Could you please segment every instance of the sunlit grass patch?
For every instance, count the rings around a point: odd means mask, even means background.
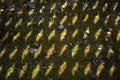
[[[58,75],[61,76],[67,67],[67,63],[64,61],[61,65],[58,72]]]
[[[27,62],[26,64],[22,66],[22,68],[19,73],[19,78],[23,78],[21,77],[24,76],[25,72],[27,71],[28,66]]]
[[[63,41],[63,38],[64,40],[67,34],[67,29],[63,29],[65,30],[61,33],[60,37],[60,41]]]
[[[86,22],[89,18],[89,14],[86,14],[83,21]]]
[[[93,6],[92,9],[96,9],[98,7],[99,1],[100,0],[97,0]]]
[[[15,42],[13,41],[17,40],[18,36],[19,38],[21,33],[19,31],[15,36],[14,34],[12,41]]]
[[[84,52],[84,57],[87,57],[90,51],[90,49],[91,45],[89,44],[88,44],[85,49]]]
[[[74,58],[75,54],[76,55],[79,48],[79,45],[77,44],[73,47],[71,56]]]
[[[36,37],[36,41],[39,41],[43,35],[44,30],[42,30],[44,29],[40,30]]]
[[[78,33],[78,29],[77,29],[73,32],[72,37],[73,38],[75,38]]]
[[[120,31],[119,31],[116,37],[116,39],[119,43],[120,39]]]
[[[72,7],[72,10],[74,10],[77,6],[78,5],[77,1],[75,2],[74,3]]]
[[[13,63],[11,67],[7,70],[7,72],[5,76],[6,79],[8,79],[14,71],[15,67],[15,63]]]
[[[61,22],[63,24],[64,24],[68,17],[66,14],[62,19]]]
[[[6,53],[7,47],[4,47],[0,52],[0,58],[2,58],[2,56]]]
[[[18,50],[18,47],[15,47],[13,51],[9,54],[9,58],[12,59],[14,57]]]
[[[34,13],[34,9],[31,9],[28,14],[30,16]]]
[[[118,15],[115,19],[115,25],[117,26],[120,20],[120,16]]]
[[[102,6],[102,11],[105,12],[108,7],[108,3],[105,3],[103,7]]]
[[[49,21],[48,28],[52,28],[51,27],[54,23],[54,21],[52,19]]]
[[[74,67],[72,69],[72,75],[74,76],[79,67],[79,63],[77,61],[74,65]]]
[[[94,24],[98,24],[97,23],[100,18],[100,16],[101,15],[97,14],[94,19]]]
[[[115,69],[115,65],[112,65],[109,71],[110,76],[112,76],[115,71],[116,67]]]
[[[37,66],[33,69],[31,79],[35,79],[35,78],[38,74],[40,70],[40,64],[37,64],[39,65],[35,65]]]
[[[48,68],[45,73],[45,76],[48,76],[52,70],[54,66],[54,63],[51,63],[48,67]]]
[[[61,57],[63,55],[68,46],[69,45],[64,45],[61,50],[59,54]]]
[[[27,46],[23,51],[21,57],[22,60],[25,59],[26,55],[27,56],[29,52],[29,47]]]
[[[21,27],[22,23],[23,19],[19,19],[19,20],[20,21],[16,22],[15,26],[16,30],[20,25]]]
[[[78,15],[77,14],[73,17],[72,21],[72,25],[74,25],[76,23],[78,19]]]
[[[9,35],[9,31],[7,31],[2,38],[2,42],[3,42],[7,39]]]
[[[110,17],[109,13],[106,17],[105,21],[104,22],[105,26],[109,21]]]
[[[38,48],[37,52],[35,53],[34,54],[34,58],[35,60],[38,56],[39,58],[40,53],[41,55],[43,45],[41,44]]]
[[[7,26],[9,26],[10,22],[11,24],[12,19],[11,17],[5,24]]]
[[[100,76],[101,73],[104,68],[104,66],[105,62],[101,62],[97,69],[96,74],[96,76]]]
[[[48,51],[47,50],[46,58],[49,58],[54,52],[55,48],[55,44],[52,44]]]
[[[118,2],[117,1],[114,5],[113,10],[114,12],[118,6]]]
[[[102,31],[101,29],[98,29],[95,34],[95,39],[96,41],[99,37]]]
[[[32,30],[30,31],[26,34],[26,35],[24,39],[27,40],[32,34],[33,30]]]
[[[57,31],[54,30],[52,31],[51,31],[48,37],[48,41],[49,41],[55,36],[55,32]]]
[[[88,63],[85,68],[84,71],[84,75],[88,75],[91,69],[91,63]]]

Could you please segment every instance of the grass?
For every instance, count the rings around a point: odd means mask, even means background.
[[[0,44],[1,42],[0,49],[0,79],[3,80],[119,80],[120,68],[120,29],[120,9],[119,11],[120,5],[120,0],[108,0],[110,1],[102,0],[94,0],[90,1],[86,0],[82,1],[83,0],[70,0],[70,4],[66,7],[64,9],[60,9],[63,4],[65,4],[65,1],[51,0],[36,0],[37,2],[34,10],[29,7],[25,7],[23,0],[21,2],[12,0],[10,1],[6,1],[2,0],[0,3]],[[7,8],[5,5],[11,6],[13,3],[15,6],[15,11],[9,11],[5,9]],[[111,36],[107,39],[107,30],[108,32],[110,27],[113,30]],[[32,54],[29,52],[29,48],[37,48],[37,51]],[[59,25],[61,21],[64,26],[64,30],[58,30]],[[34,42],[38,42],[39,45],[37,46],[34,45]],[[101,55],[103,58],[99,59]],[[43,10],[43,13],[39,12],[41,11]],[[82,38],[85,37],[85,39]]]

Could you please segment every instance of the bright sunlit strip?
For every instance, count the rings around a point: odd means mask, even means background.
[[[0,67],[0,74],[3,68],[2,64]]]
[[[105,3],[102,9],[103,12],[105,12],[108,7],[108,3]]]
[[[46,75],[47,77],[52,70],[54,66],[54,65],[53,61],[48,67],[48,68],[45,73],[45,77]]]
[[[67,67],[67,62],[65,60],[60,67],[59,70],[58,75],[61,76]]]
[[[41,4],[42,3],[43,3],[44,0],[39,0]]]
[[[34,59],[36,59],[40,54],[42,50],[42,43],[37,50],[36,54],[35,52],[34,55]]]
[[[90,44],[88,44],[85,49],[84,52],[84,57],[88,57],[87,56],[90,51],[90,46],[91,48]]]
[[[78,33],[78,29],[77,29],[73,32],[72,37],[72,38],[76,38],[75,37]]]
[[[89,18],[89,14],[86,14],[83,21],[86,22],[88,19]]]
[[[77,7],[78,3],[76,2],[75,2],[72,7],[72,11],[73,10]]]
[[[110,15],[108,14],[105,19],[104,24],[106,25],[108,22],[110,18]]]
[[[52,20],[49,21],[48,28],[52,28],[50,27],[54,24],[54,20],[50,19]]]
[[[83,6],[82,12],[83,11],[85,11],[88,6],[88,3],[84,3]]]
[[[75,58],[73,57],[77,54],[79,47],[79,45],[77,44],[73,47],[72,52],[72,54],[71,54],[73,58]]]
[[[90,33],[90,28],[88,26],[86,30],[84,33],[83,38],[86,39],[87,38],[89,33]]]
[[[23,51],[21,56],[22,60],[28,55],[29,49],[27,46]]]
[[[73,65],[75,66],[72,68],[72,75],[74,76],[79,67],[79,62],[77,62]]]
[[[110,76],[112,76],[115,71],[116,67],[115,69],[115,65],[112,65],[109,71]]]
[[[36,75],[37,76],[40,71],[40,64],[37,64],[39,65],[35,65],[37,66],[33,69],[31,78],[34,79],[35,79]]]
[[[7,70],[7,72],[5,76],[6,80],[7,80],[10,75],[14,72],[15,67],[15,63],[13,63],[11,67]]]
[[[117,26],[120,20],[120,16],[118,15],[115,20],[115,25]]]
[[[30,16],[34,13],[34,9],[31,9],[28,14]]]
[[[38,25],[39,25],[43,23],[45,19],[43,18],[39,20]]]
[[[86,66],[84,70],[84,75],[88,75],[91,69],[91,63],[89,62]]]
[[[101,29],[98,29],[95,34],[95,39],[96,41],[99,37],[102,31]]]
[[[64,38],[65,40],[65,37],[67,33],[67,29],[63,29],[65,30],[60,34],[60,40],[61,42]]]
[[[69,16],[65,15],[60,22],[61,22],[63,25],[65,21],[66,21],[68,17]]]
[[[19,9],[17,12],[17,16],[19,17],[22,13],[23,15],[23,9]]]
[[[119,43],[120,39],[120,29],[116,37],[116,39]]]
[[[18,47],[16,46],[13,51],[9,54],[9,58],[12,59],[17,52],[18,51]]]
[[[35,0],[30,0],[30,2],[35,2]]]
[[[41,30],[40,31],[37,35],[36,37],[36,41],[39,41],[43,35],[44,30],[43,29]]]
[[[19,38],[21,33],[19,32],[15,35],[14,35],[12,40],[13,42]]]
[[[31,36],[33,31],[31,31],[33,30],[29,31],[26,35],[24,39],[25,39],[26,42],[30,36]]]
[[[53,3],[50,9],[50,13],[52,13],[52,12],[55,8],[56,7],[56,3]]]
[[[27,71],[28,67],[28,63],[27,63],[23,66],[22,67],[22,68],[19,73],[19,78],[22,78],[26,71]]]
[[[94,24],[98,24],[97,23],[99,20],[100,16],[101,15],[97,14],[94,19]]]
[[[2,58],[5,53],[7,49],[7,47],[3,47],[5,48],[1,50],[0,53],[0,58]]]
[[[5,24],[5,26],[9,26],[12,20],[12,18],[10,18]]]
[[[3,42],[7,39],[9,35],[9,31],[7,31],[2,38],[2,42]]]
[[[45,58],[49,58],[53,53],[55,49],[55,44],[52,44],[48,51],[47,50],[47,54]]]
[[[113,12],[114,11],[116,10],[118,6],[118,2],[116,2],[113,8]]]
[[[66,49],[67,49],[68,45],[64,45],[61,50],[59,55],[62,56]]]
[[[64,11],[68,4],[68,1],[65,1],[63,5],[61,7],[62,10],[60,11],[63,12]]]
[[[50,41],[55,35],[56,31],[54,30],[52,30],[48,37],[48,41]]]
[[[92,8],[92,9],[96,9],[98,7],[99,1],[100,0],[97,0]]]
[[[97,58],[100,54],[103,48],[103,45],[101,43],[98,47],[96,53],[95,51],[95,55]]]
[[[101,62],[97,69],[96,76],[99,76],[102,71],[104,68],[104,66],[105,62]]]
[[[21,25],[23,20],[21,19],[20,18],[18,22],[16,22],[15,27],[16,28],[17,28]]]
[[[77,22],[78,18],[78,16],[79,15],[75,14],[72,20],[72,25],[73,25]]]
[[[114,52],[113,52],[112,48],[109,48],[106,56],[109,60],[110,58]]]
[[[28,28],[31,24],[32,26],[33,20],[32,18],[31,20],[27,22],[27,26]]]

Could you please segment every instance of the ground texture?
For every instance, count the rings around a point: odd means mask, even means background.
[[[32,1],[26,0],[0,0],[0,80],[120,80],[120,0],[30,0]]]

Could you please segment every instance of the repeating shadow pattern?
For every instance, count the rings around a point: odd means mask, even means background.
[[[120,0],[30,0],[32,1],[27,0],[23,0],[19,1],[15,0],[1,0],[0,3],[0,79],[3,80],[61,80],[89,80],[87,79],[94,80],[119,80],[120,68]],[[63,29],[59,29],[60,22],[63,26]]]

